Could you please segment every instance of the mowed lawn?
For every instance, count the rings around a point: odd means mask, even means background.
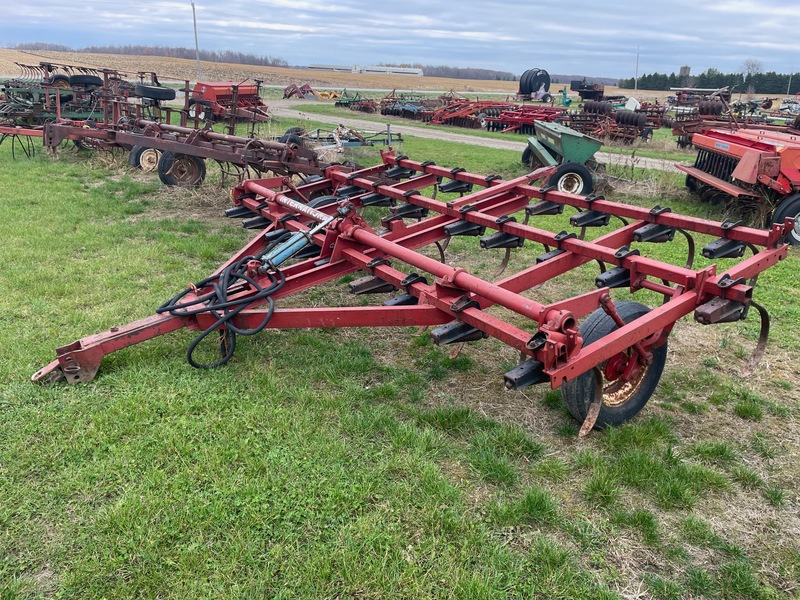
[[[800,411],[800,296],[796,255],[761,276],[755,296],[773,315],[773,336],[763,363],[750,378],[738,377],[758,336],[758,319],[706,328],[684,318],[675,328],[664,378],[646,409],[628,425],[577,439],[577,426],[562,406],[559,392],[542,387],[503,393],[501,374],[516,364],[516,354],[492,339],[467,346],[456,359],[429,344],[428,333],[410,329],[269,331],[241,341],[232,363],[214,370],[195,370],[184,360],[192,332],[170,334],[106,357],[95,381],[85,385],[39,386],[29,376],[54,358],[56,346],[154,313],[156,306],[210,273],[255,233],[222,216],[229,190],[214,178],[199,190],[165,189],[155,177],[129,171],[125,156],[63,150],[57,160],[44,154],[12,160],[10,139],[0,146],[0,287],[0,598],[509,598],[793,598],[800,592]],[[516,153],[409,138],[402,151],[416,159],[506,176],[522,173]],[[626,200],[725,218],[685,196],[678,178],[653,176],[631,168],[612,174],[612,185]],[[450,259],[490,278],[502,257],[459,238],[447,249]],[[346,278],[287,301],[294,306],[350,303]],[[584,271],[535,291],[545,302],[589,289],[594,275]],[[685,242],[651,250],[683,265]],[[530,263],[542,248],[525,247],[514,253],[511,268]],[[359,153],[360,160],[376,160],[376,151]]]

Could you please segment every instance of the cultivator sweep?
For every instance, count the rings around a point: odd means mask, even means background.
[[[505,374],[505,387],[511,390],[542,382],[561,388],[567,408],[583,424],[582,432],[631,419],[644,405],[654,390],[666,360],[667,339],[675,322],[691,312],[701,324],[740,321],[753,306],[762,317],[762,335],[756,351],[763,352],[768,327],[766,313],[752,298],[756,275],[788,255],[784,239],[794,222],[776,223],[769,232],[675,214],[668,207],[643,208],[609,201],[600,196],[579,197],[532,184],[553,174],[553,168],[544,168],[508,181],[408,159],[391,151],[383,153],[381,165],[353,171],[335,165],[300,186],[280,177],[245,181],[232,191],[234,206],[225,214],[265,228],[211,276],[181,292],[157,309],[157,314],[57,348],[57,359],[33,375],[33,381],[80,383],[94,379],[104,355],[182,328],[201,331],[186,353],[191,365],[210,368],[227,362],[234,354],[238,337],[273,328],[435,326],[430,336],[437,345],[460,344],[492,336],[521,352],[519,365]],[[544,251],[522,270],[495,281],[479,278],[460,266],[447,264],[445,250],[451,237],[477,237],[482,249],[508,253],[527,244],[542,244]],[[372,305],[280,308],[280,300],[359,271],[365,276],[348,283],[351,294],[379,296]],[[585,292],[553,302],[537,301],[535,287],[595,261],[600,266]],[[686,266],[677,266],[648,257],[656,244],[672,242],[676,233],[689,241]],[[612,299],[613,290],[649,290],[664,298],[652,311],[640,303]],[[693,270],[694,233],[715,239],[702,248],[703,256],[726,263]],[[195,356],[199,344],[207,337],[218,357],[205,365]],[[368,207],[384,207],[387,211],[373,227],[361,213]],[[607,226],[612,218],[620,225],[589,241],[586,228]],[[542,226],[561,214],[563,219],[552,232]],[[421,253],[422,248],[436,245],[438,260]],[[563,216],[565,206],[575,212]],[[742,258],[748,248],[753,256]]]

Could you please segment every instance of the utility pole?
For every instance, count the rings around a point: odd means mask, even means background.
[[[638,91],[638,80],[639,58],[639,54],[640,48],[641,47],[637,46],[636,65],[635,72],[635,76],[634,89]]]
[[[794,73],[790,72],[789,80],[788,82],[786,95],[789,96],[790,94],[791,83],[793,74]]]
[[[199,55],[199,49],[197,29],[197,25],[195,7],[194,0],[191,0],[191,3],[193,15],[194,33],[196,53],[197,71],[197,82],[201,81],[201,71]]]

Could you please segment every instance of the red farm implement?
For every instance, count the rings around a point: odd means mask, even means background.
[[[430,335],[436,345],[459,344],[491,336],[520,351],[520,364],[505,374],[505,388],[516,389],[541,382],[562,389],[564,401],[586,434],[591,428],[624,422],[639,412],[653,392],[666,362],[668,337],[676,321],[692,312],[699,323],[710,324],[743,320],[752,306],[762,317],[762,335],[753,358],[763,351],[768,331],[766,311],[752,300],[756,275],[786,257],[788,246],[782,241],[793,225],[790,219],[765,231],[675,214],[665,207],[644,208],[612,202],[600,196],[581,197],[531,185],[554,172],[550,167],[507,181],[399,157],[389,151],[380,165],[350,172],[339,166],[328,167],[324,176],[296,187],[285,177],[245,181],[233,190],[234,205],[226,215],[261,220],[266,228],[208,278],[183,291],[157,309],[157,314],[57,348],[57,359],[33,375],[33,381],[78,383],[93,380],[105,355],[185,327],[200,332],[186,354],[196,368],[223,365],[233,356],[238,338],[272,328],[435,326]],[[479,237],[480,246],[490,252],[541,243],[544,252],[522,270],[492,282],[446,262],[445,245],[455,236]],[[351,306],[280,308],[280,300],[359,271],[365,276],[349,283],[350,292],[363,297]],[[583,293],[545,304],[535,299],[534,288],[595,261],[600,267]],[[687,266],[677,266],[648,257],[659,243],[671,243],[676,233],[689,241]],[[641,303],[611,299],[624,291],[653,291],[662,302],[651,310]],[[725,263],[692,269],[695,233],[715,239],[701,250],[705,257]],[[205,338],[217,354],[211,364],[200,364],[194,351]],[[386,207],[386,212],[374,228],[360,214],[361,207]],[[606,229],[590,242],[585,236],[586,228],[607,225],[612,217],[620,226]],[[560,215],[569,229],[554,233],[539,226]],[[452,198],[445,203],[421,192],[428,188]],[[437,260],[422,253],[421,248],[438,245]],[[364,294],[377,294],[377,302],[363,306]],[[753,256],[741,258],[748,247]]]
[[[796,223],[800,215],[800,132],[791,133],[761,129],[741,129],[734,132],[713,129],[694,134],[692,141],[698,150],[694,166],[675,165],[686,174],[686,186],[704,201],[711,203],[731,203],[742,213],[759,222],[783,223],[787,218],[795,219],[795,225],[789,237],[791,243],[800,245],[800,226]]]
[[[513,103],[490,101],[460,101],[456,100],[433,111],[430,117],[430,124],[445,124],[471,128],[486,127],[488,122],[487,118],[491,116],[498,116],[504,111],[511,110],[519,106]]]
[[[294,97],[301,99],[319,99],[319,97],[315,90],[307,83],[297,87],[297,84],[291,84],[284,89],[283,99],[288,99]]]
[[[490,131],[513,132],[529,135],[535,135],[535,122],[550,122],[554,121],[563,115],[566,109],[539,105],[523,105],[513,109],[500,111],[498,116],[489,116],[485,117],[486,129]]]
[[[189,100],[189,118],[197,118],[201,121],[212,120],[226,120],[232,117],[239,120],[251,122],[265,122],[269,120],[266,104],[261,100],[260,91],[260,80],[252,84],[244,83],[236,84],[232,82],[198,82],[192,92],[192,96]]]

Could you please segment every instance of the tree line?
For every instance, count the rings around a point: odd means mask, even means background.
[[[421,68],[425,76],[461,79],[495,80],[500,81],[516,81],[517,77],[513,73],[488,69],[451,67],[442,65],[423,65],[418,63],[412,64],[390,64],[382,63],[377,66],[409,68]]]
[[[13,49],[32,51],[52,51],[126,55],[147,56],[156,56],[194,60],[197,56],[194,48],[136,45],[104,46],[89,46],[79,49],[75,49],[62,45],[46,43],[26,43],[17,45]],[[229,50],[219,51],[199,50],[199,56],[200,60],[211,62],[240,64],[261,66],[288,67],[288,63],[284,59],[270,56],[260,56],[250,53],[235,52]]]
[[[780,74],[773,71],[752,73],[723,73],[716,69],[710,68],[697,76],[681,77],[673,72],[669,75],[657,73],[647,74],[639,77],[636,87],[634,78],[619,80],[618,87],[626,89],[655,90],[668,90],[674,87],[720,88],[728,86],[735,92],[739,91],[745,93],[752,89],[752,93],[765,94],[785,95],[788,87],[790,95],[800,91],[800,74]]]

